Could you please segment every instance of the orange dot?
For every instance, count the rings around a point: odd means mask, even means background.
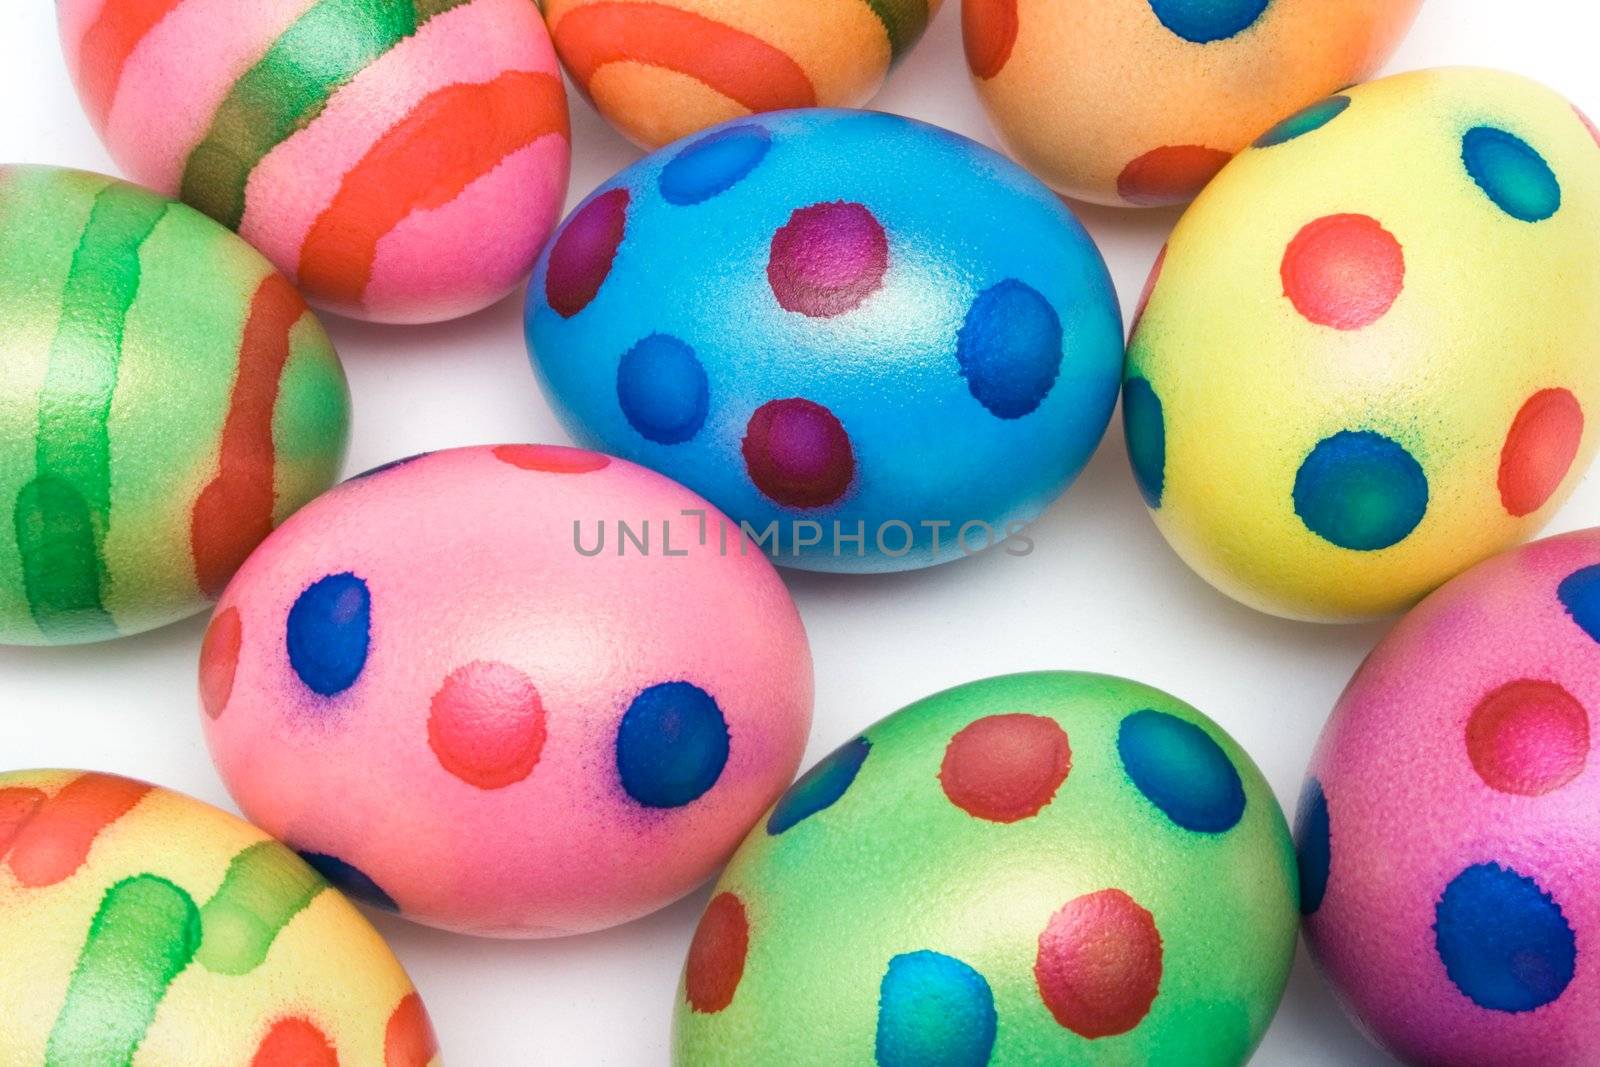
[[[1535,393],[1522,405],[1509,430],[1502,450],[1498,476],[1498,485],[1504,509],[1512,516],[1521,517],[1537,511],[1552,497],[1568,473],[1581,445],[1584,427],[1584,417],[1580,404],[1570,391],[1560,388],[1548,388]]]
[[[522,671],[503,663],[477,660],[451,672],[432,699],[428,728],[429,744],[443,767],[455,776],[482,789],[499,789],[527,778],[539,760],[546,737],[545,712],[533,683]]]
[[[995,822],[1009,823],[1033,816],[1051,801],[1071,769],[1071,751],[1066,733],[1052,718],[1015,712],[979,718],[955,734],[948,743],[939,774],[943,790],[952,803],[973,816]]]
[[[609,465],[610,458],[601,454],[566,446],[535,444],[525,445],[504,445],[493,448],[493,455],[501,461],[524,470],[552,473],[588,473],[603,469]]]
[[[1119,196],[1129,203],[1142,206],[1165,206],[1185,203],[1193,199],[1232,158],[1229,152],[1198,145],[1161,146],[1143,154],[1126,165],[1117,180]]]
[[[961,15],[964,46],[969,68],[976,77],[987,80],[999,74],[1010,58],[1018,33],[1017,0],[964,0]]]
[[[241,649],[242,629],[239,611],[234,607],[230,607],[213,617],[206,631],[200,652],[199,683],[203,709],[213,721],[222,714],[231,695]]]
[[[251,1067],[339,1067],[339,1060],[335,1050],[326,1037],[314,1024],[302,1018],[292,1017],[277,1021],[263,1039],[251,1061]]]
[[[694,1011],[702,1013],[718,1013],[731,1003],[743,974],[748,950],[749,928],[745,909],[741,900],[733,893],[723,892],[713,898],[696,929],[689,950],[685,972],[686,997]]]
[[[1397,239],[1371,217],[1359,214],[1337,214],[1320,218],[1302,227],[1286,248],[1280,271],[1285,294],[1303,317],[1314,323],[1343,330],[1359,329],[1376,321],[1388,311],[1403,289],[1405,266],[1403,251]]]
[[[419,995],[413,991],[400,1001],[388,1021],[385,1036],[385,1067],[425,1067],[438,1053],[438,1042],[431,1022]]]
[[[1160,250],[1148,276],[1137,305],[1130,329],[1130,336],[1137,331],[1160,278],[1169,247],[1164,244]]]

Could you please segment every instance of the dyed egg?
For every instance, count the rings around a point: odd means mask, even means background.
[[[1393,51],[1415,16],[1422,0],[1144,0],[962,0],[962,25],[968,64],[981,97],[1002,140],[1024,165],[1066,195],[1103,204],[1153,206],[1187,203],[1239,151],[1279,119],[1346,86],[1370,77]]]
[[[117,161],[135,180],[180,198],[238,232],[275,262],[319,306],[358,318],[387,322],[425,322],[461,316],[506,295],[526,274],[565,200],[569,158],[567,108],[556,60],[538,10],[529,0],[261,0],[243,5],[226,0],[59,0],[58,13],[66,57],[88,116]]]
[[[557,53],[576,84],[617,131],[648,150],[722,122],[754,113],[809,107],[853,107],[864,103],[878,90],[891,68],[917,43],[942,0],[695,0],[546,0],[544,7]]]
[[[7,512],[0,533],[0,644],[87,642],[147,630],[198,612],[219,594],[238,564],[285,516],[333,482],[344,451],[349,399],[340,363],[324,331],[291,285],[243,241],[182,204],[101,175],[47,167],[0,166],[0,498]]]
[[[1600,406],[1600,149],[1591,126],[1562,98],[1521,77],[1486,70],[1452,69],[1405,74],[1357,87],[1286,122],[1232,162],[1183,217],[1152,273],[1146,307],[1130,342],[1124,397],[1125,431],[1138,486],[1167,540],[1198,572],[1224,592],[1265,611],[1303,619],[1350,620],[1401,610],[1461,570],[1537,531],[1581,477],[1597,445],[1590,418]]]
[[[505,445],[428,453],[355,478],[314,502],[262,544],[224,594],[202,646],[200,676],[207,739],[225,784],[252,821],[290,843],[353,897],[427,924],[491,936],[539,937],[587,931],[626,921],[669,903],[709,877],[792,778],[805,746],[813,697],[809,650],[796,608],[769,562],[703,500],[657,474],[606,456],[557,446]]]
[[[527,331],[536,369],[559,417],[577,439],[661,471],[710,498],[784,564],[814,570],[881,571],[929,565],[981,550],[1022,528],[1064,491],[1091,455],[1109,419],[1122,360],[1120,314],[1107,272],[1091,240],[1055,196],[1002,157],[953,133],[899,117],[851,111],[801,111],[738,121],[648,157],[604,184],[568,218],[536,268],[526,304]]]
[[[1234,741],[1195,709],[1155,689],[1112,677],[1065,672],[1015,675],[968,684],[920,701],[876,724],[816,765],[790,789],[741,847],[718,884],[691,943],[677,1005],[673,1057],[683,1067],[791,1063],[901,1067],[1114,1063],[1230,1067],[1246,1061],[1276,1011],[1293,957],[1296,931],[1294,855],[1282,813],[1261,774]]]
[[[0,970],[0,1060],[11,1067],[122,1064],[139,1067],[185,1064],[235,1064],[256,1067],[335,1067],[339,1064],[435,1067],[442,1061],[428,1015],[404,970],[369,923],[309,865],[253,827],[193,798],[124,778],[92,772],[50,770],[0,773],[0,954],[9,964]]]
[[[1307,942],[1347,1008],[1369,1034],[1406,1062],[1464,1067],[1553,1067],[1600,1062],[1600,972],[1589,958],[1600,924],[1600,766],[1591,767],[1591,719],[1600,709],[1600,530],[1589,530],[1517,547],[1454,579],[1406,616],[1365,662],[1337,704],[1312,761],[1296,822]]]

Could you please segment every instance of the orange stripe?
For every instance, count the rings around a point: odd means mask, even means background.
[[[472,182],[490,171],[508,155],[553,132],[569,137],[565,96],[559,79],[549,74],[512,70],[487,83],[450,85],[429,95],[402,121],[386,132],[345,177],[330,206],[316,219],[300,251],[299,276],[304,287],[333,302],[359,303],[370,280],[379,240],[414,211],[439,207],[456,198]]]
[[[111,775],[87,773],[70,782],[40,807],[15,837],[8,862],[21,885],[35,888],[57,884],[74,874],[84,862],[97,835],[128,812],[151,788],[147,784]]]
[[[207,597],[216,597],[248,554],[273,530],[274,464],[273,417],[281,376],[290,354],[290,331],[308,309],[302,297],[284,277],[274,272],[262,281],[254,294],[240,345],[238,368],[220,441],[217,473],[197,498],[191,521],[191,547],[198,586]]]
[[[79,87],[88,115],[98,130],[103,131],[127,59],[141,40],[183,0],[106,0],[104,7],[80,40],[77,69]]]
[[[4,856],[13,841],[32,818],[41,803],[47,799],[46,794],[37,789],[28,787],[9,787],[0,790],[0,857]]]
[[[631,61],[664,68],[689,75],[754,112],[816,106],[816,94],[808,75],[788,53],[750,34],[704,16],[655,2],[592,3],[569,12],[555,27],[554,40],[568,71],[586,90],[596,70],[612,62]]]

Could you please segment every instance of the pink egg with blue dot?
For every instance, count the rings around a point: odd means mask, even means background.
[[[541,257],[526,300],[526,330],[535,369],[560,419],[577,440],[666,473],[698,491],[739,522],[784,565],[816,570],[863,572],[910,569],[973,554],[1016,534],[1068,488],[1101,438],[1114,402],[1122,360],[1120,313],[1105,265],[1090,238],[1056,195],[1005,158],[956,134],[901,117],[847,110],[802,110],[742,118],[660,149],[602,185],[571,214]]]
[[[809,730],[813,681],[808,646],[797,610],[768,559],[702,498],[664,477],[619,459],[558,445],[501,445],[431,453],[386,465],[338,486],[282,526],[248,559],[220,601],[201,649],[200,684],[207,741],[226,785],[249,819],[287,843],[352,897],[430,925],[488,936],[539,937],[589,931],[635,918],[674,901],[710,875],[794,776]]]
[[[1600,528],[1531,543],[1494,558],[1451,581],[1407,615],[1365,662],[1341,698],[1318,746],[1301,799],[1297,829],[1304,928],[1314,954],[1350,1013],[1377,1041],[1407,1063],[1467,1067],[1552,1067],[1600,1062],[1600,972],[1589,957],[1600,925],[1600,768],[1591,764],[1591,717],[1600,710]]]

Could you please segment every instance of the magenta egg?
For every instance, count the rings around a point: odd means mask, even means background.
[[[1530,543],[1479,565],[1443,587],[1406,616],[1365,662],[1336,706],[1312,761],[1296,824],[1305,928],[1312,951],[1350,1013],[1369,1034],[1406,1062],[1461,1067],[1543,1067],[1600,1062],[1600,970],[1588,956],[1600,935],[1600,765],[1591,766],[1591,715],[1600,710],[1600,528]]]
[[[248,818],[293,847],[355,898],[430,925],[489,936],[542,937],[593,930],[635,918],[677,899],[712,874],[793,777],[809,731],[813,684],[808,644],[795,606],[766,556],[704,500],[657,473],[596,453],[550,445],[501,445],[424,454],[367,472],[322,496],[282,526],[249,558],[220,600],[201,649],[200,686],[208,744],[226,785]]]

